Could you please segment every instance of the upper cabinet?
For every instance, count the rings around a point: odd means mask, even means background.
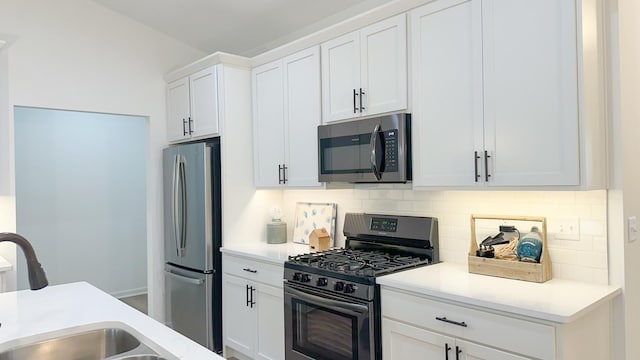
[[[322,61],[322,115],[324,123],[362,116],[402,110],[407,109],[407,48],[406,15],[402,14],[328,41],[321,45]]]
[[[256,187],[299,187],[318,186],[317,126],[320,125],[320,68],[319,47],[316,46],[264,65],[252,69],[253,124],[254,130],[254,178]]]
[[[204,69],[169,83],[167,87],[167,136],[169,142],[180,142],[219,134],[218,93],[218,85],[217,66],[211,66]]]
[[[592,81],[596,76],[598,63],[585,65],[589,51],[578,27],[580,12],[574,0],[438,0],[411,11],[412,92],[414,140],[414,186],[459,187],[493,186],[500,187],[580,186],[601,186],[604,173],[592,169],[603,168],[603,157],[596,152],[602,141],[590,141],[591,151],[581,146],[580,140],[599,132],[604,123],[598,108],[590,112],[583,111],[588,99],[597,99],[598,91],[585,92],[585,88],[598,89],[599,84]]]

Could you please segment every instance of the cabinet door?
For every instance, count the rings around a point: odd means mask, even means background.
[[[399,15],[364,28],[360,31],[361,47],[361,84],[364,94],[360,95],[363,106],[362,114],[368,115],[407,109],[407,39],[406,18],[405,14]]]
[[[382,339],[383,359],[388,360],[427,359],[455,359],[455,340],[437,333],[429,331],[385,318],[383,318],[382,325]]]
[[[257,306],[258,324],[258,333],[255,359],[260,360],[279,360],[285,358],[284,353],[285,344],[284,333],[284,302],[283,289],[263,284],[258,284],[257,298],[255,301]]]
[[[182,140],[189,137],[189,133],[187,128],[190,115],[189,90],[189,81],[188,76],[170,83],[167,86],[167,137],[169,142]]]
[[[251,285],[255,288],[255,284],[234,276],[228,275],[223,275],[223,288],[224,340],[224,344],[252,358],[257,335],[257,323],[256,306],[252,307],[246,305]]]
[[[413,181],[416,186],[472,186],[484,182],[484,178],[476,176],[481,174],[481,161],[474,156],[483,150],[482,88],[482,53],[480,11],[480,0],[439,0],[411,11],[412,49],[413,109],[412,113],[414,170]]]
[[[281,173],[278,168],[284,164],[284,124],[283,85],[282,62],[279,60],[253,69],[252,74],[254,146],[254,178],[256,187],[276,187],[280,185]]]
[[[217,78],[215,65],[193,74],[189,77],[190,81],[191,101],[191,119],[190,130],[193,137],[212,135],[219,133],[218,98]]]
[[[321,44],[322,68],[322,114],[324,123],[360,116],[359,107],[359,94],[354,93],[360,89],[360,37],[359,32],[354,32]]]
[[[492,157],[489,162],[490,186],[579,185],[579,150],[577,80],[576,13],[575,0],[483,0],[483,36],[485,119],[485,147]]]
[[[320,65],[319,47],[316,46],[283,59],[285,94],[284,98],[285,138],[285,162],[287,166],[287,184],[291,186],[319,186],[318,179],[318,160],[317,127],[321,124]]]
[[[460,350],[459,356],[455,359],[466,360],[527,360],[528,358],[516,355],[496,349],[461,340],[456,340],[456,346],[453,350],[455,355],[455,351]]]

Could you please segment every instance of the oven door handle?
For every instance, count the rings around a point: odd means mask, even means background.
[[[302,300],[307,300],[316,304],[321,305],[329,309],[344,313],[346,309],[351,312],[357,314],[361,314],[366,313],[370,310],[367,306],[363,305],[328,299],[301,291],[292,288],[287,286],[285,290],[288,293]]]

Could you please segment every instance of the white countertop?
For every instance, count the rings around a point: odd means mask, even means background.
[[[253,243],[226,245],[220,249],[224,253],[233,254],[253,258],[253,259],[265,261],[281,265],[287,260],[289,256],[307,253],[311,252],[308,245],[289,242],[281,244]]]
[[[536,283],[468,273],[466,266],[452,263],[440,263],[380,277],[375,280],[384,288],[395,289],[462,303],[560,323],[572,322],[595,307],[619,295],[621,291],[620,287],[593,284],[557,279],[553,279],[543,283]]]
[[[0,256],[0,273],[12,270],[12,264],[10,263],[4,258]]]
[[[71,334],[78,331],[78,327],[83,330],[100,328],[100,325],[109,327],[124,324],[125,328],[133,329],[135,337],[142,335],[143,342],[147,338],[180,359],[224,359],[180,334],[120,301],[85,282],[80,282],[47,287],[36,291],[27,290],[0,294],[0,352],[19,345],[48,338],[47,333],[57,336]]]

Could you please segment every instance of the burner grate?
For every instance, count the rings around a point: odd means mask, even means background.
[[[429,264],[429,258],[423,257],[392,254],[383,251],[375,250],[345,249],[333,249],[321,252],[298,255],[289,257],[289,262],[295,263],[327,270],[340,273],[350,274],[358,276],[373,277],[410,267]]]

